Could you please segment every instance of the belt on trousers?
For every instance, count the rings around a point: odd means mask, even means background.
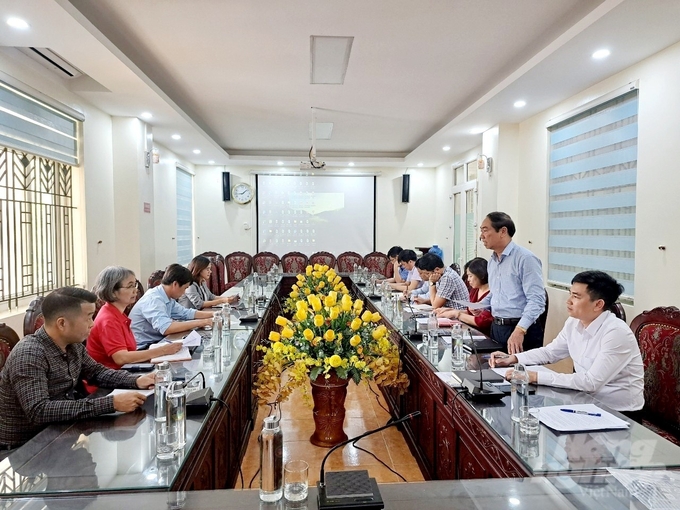
[[[513,326],[517,325],[520,321],[522,319],[518,318],[508,318],[494,317],[493,319],[493,323],[497,325],[506,326]]]

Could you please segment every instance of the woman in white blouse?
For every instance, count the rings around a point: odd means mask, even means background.
[[[198,256],[193,258],[188,267],[192,274],[194,282],[187,288],[184,295],[177,301],[185,307],[199,310],[216,306],[226,303],[233,304],[238,300],[238,296],[222,297],[214,295],[208,288],[206,283],[210,277],[211,273],[211,264],[209,258],[202,256]]]

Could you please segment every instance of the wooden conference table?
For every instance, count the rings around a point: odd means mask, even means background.
[[[152,397],[136,414],[113,416],[51,425],[0,463],[0,498],[60,495],[73,492],[85,495],[133,492],[213,490],[240,486],[239,467],[248,442],[257,408],[252,389],[253,366],[261,354],[254,347],[266,339],[281,308],[281,299],[272,299],[261,309],[262,319],[251,327],[245,325],[232,327],[233,352],[231,361],[204,359],[197,351],[195,360],[172,367],[177,370],[203,370],[209,385],[224,404],[215,403],[203,414],[187,417],[187,445],[172,461],[156,460]],[[601,477],[608,467],[656,469],[677,469],[680,465],[680,448],[634,422],[628,430],[575,434],[557,434],[542,426],[538,440],[528,443],[522,441],[510,417],[509,396],[496,404],[481,404],[469,402],[435,375],[437,369],[407,336],[395,330],[391,338],[400,345],[404,368],[411,381],[408,393],[400,398],[387,391],[386,397],[394,417],[419,409],[423,415],[404,426],[405,438],[427,479],[455,479],[551,476]],[[532,406],[589,402],[595,401],[583,393],[540,387],[529,399]],[[286,296],[295,280],[294,276],[284,276],[273,291],[276,296]],[[346,279],[352,291],[364,298],[362,290]],[[380,304],[365,298],[368,308],[379,310]],[[231,324],[239,324],[234,316]]]

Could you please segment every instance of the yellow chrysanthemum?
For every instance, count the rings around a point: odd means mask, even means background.
[[[366,366],[366,362],[364,361],[357,361],[354,366],[359,370],[363,370]]]
[[[336,355],[332,355],[329,359],[328,362],[331,366],[331,367],[335,368],[339,367],[342,363],[342,359],[339,355],[335,354]]]
[[[362,325],[362,320],[358,317],[353,319],[350,325],[350,327],[353,331],[357,331]]]
[[[367,310],[362,314],[361,319],[366,322],[370,322],[372,320],[373,314],[368,310]]]
[[[307,310],[303,308],[299,308],[296,313],[295,316],[299,321],[303,321],[306,320],[308,313],[307,315]]]
[[[326,331],[323,336],[324,339],[329,342],[334,340],[335,338],[335,334],[334,330],[330,329]]]
[[[381,316],[378,312],[374,312],[372,315],[371,320],[373,322],[377,322],[381,320]]]
[[[269,333],[269,337],[268,337],[270,341],[275,342],[279,341],[281,337],[279,333],[275,331],[272,331]]]
[[[299,292],[297,291],[293,291],[289,294],[290,296],[290,297],[295,299],[295,298],[299,297]]]
[[[311,341],[313,340],[314,336],[314,334],[311,329],[308,328],[303,331],[303,335],[306,340]]]
[[[281,316],[277,316],[276,320],[275,318],[275,323],[280,326],[285,326],[288,324],[288,320],[285,317]]]
[[[294,335],[294,331],[290,328],[286,326],[286,327],[283,328],[281,332],[281,336],[287,339],[289,339],[293,337]]]
[[[311,277],[313,270],[312,266],[307,266],[306,269],[306,275]]]
[[[335,306],[332,306],[329,311],[330,319],[333,320],[337,319],[340,313],[340,311],[339,307]]]
[[[323,325],[325,321],[323,316],[318,314],[316,315],[315,315],[313,320],[316,327],[320,327]]]
[[[350,344],[354,347],[355,347],[361,343],[361,339],[359,335],[353,335],[350,340]]]
[[[283,343],[279,342],[275,342],[272,347],[273,351],[277,353],[281,353],[285,347]]]

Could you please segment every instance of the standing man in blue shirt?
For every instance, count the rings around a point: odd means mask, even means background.
[[[193,280],[192,271],[179,264],[171,264],[166,270],[160,285],[148,290],[135,305],[130,313],[131,326],[138,348],[143,349],[161,340],[168,335],[187,331],[200,327],[212,325],[212,312],[186,308],[175,301],[182,296]]]
[[[514,243],[512,239],[516,231],[515,225],[510,216],[502,212],[492,212],[487,215],[480,227],[481,233],[480,239],[486,248],[493,251],[488,264],[488,272],[490,292],[481,302],[491,306],[491,312],[494,318],[491,328],[491,336],[493,340],[506,346],[508,353],[513,354],[542,346],[544,332],[537,320],[545,309],[545,293],[540,260],[530,251]]]

